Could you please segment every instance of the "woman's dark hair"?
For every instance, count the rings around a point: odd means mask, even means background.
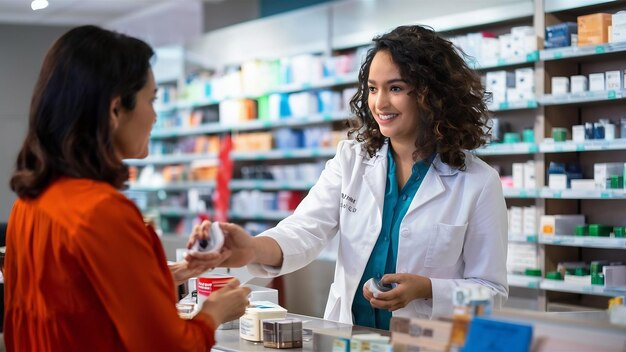
[[[29,127],[25,140],[17,158],[16,169],[10,181],[11,188],[22,198],[35,198],[55,179],[61,176],[92,179],[106,182],[120,189],[128,176],[128,170],[116,154],[112,140],[110,113],[111,102],[116,97],[120,97],[122,107],[131,111],[135,106],[137,93],[147,82],[151,59],[154,53],[150,46],[141,40],[93,26],[82,26],[70,30],[58,39],[49,50],[43,62],[39,77],[34,89],[29,116]]]
[[[486,143],[488,131],[486,124],[487,109],[486,102],[487,97],[478,75],[467,66],[461,55],[466,56],[449,41],[437,35],[433,30],[417,25],[411,26],[400,26],[388,33],[374,38],[374,47],[369,50],[359,72],[359,84],[357,92],[350,102],[352,112],[356,114],[350,135],[356,134],[355,140],[364,142],[367,153],[372,156],[381,148],[385,140],[368,106],[368,79],[371,63],[377,52],[384,51],[388,52],[399,69],[401,76],[413,89],[410,93],[417,101],[419,114],[414,159],[418,159],[418,151],[423,156],[436,152],[440,154],[442,161],[451,166],[465,170],[465,158],[464,149],[473,150]]]

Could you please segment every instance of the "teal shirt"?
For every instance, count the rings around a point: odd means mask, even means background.
[[[395,273],[398,249],[399,227],[432,162],[433,156],[427,162],[423,160],[416,162],[413,166],[411,176],[403,188],[399,191],[396,176],[396,165],[392,155],[391,145],[387,152],[388,166],[382,220],[382,227],[376,243],[371,254],[357,289],[352,307],[352,312],[355,325],[365,326],[375,328],[389,330],[391,316],[391,312],[387,310],[374,309],[362,294],[362,286],[372,277],[381,277],[387,273]]]

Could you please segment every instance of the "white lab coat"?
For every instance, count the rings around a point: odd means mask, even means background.
[[[506,267],[507,239],[507,213],[500,180],[496,171],[474,155],[466,153],[466,171],[450,168],[436,156],[400,225],[396,272],[422,275],[431,278],[433,299],[416,299],[403,308],[393,312],[394,316],[430,318],[452,314],[452,293],[454,287],[468,283],[476,283],[489,287],[495,296],[495,306],[499,305],[508,295]],[[384,196],[387,173],[387,142],[372,159],[361,149],[361,144],[355,141],[343,141],[339,144],[336,156],[328,162],[318,181],[293,214],[258,236],[270,236],[277,241],[284,255],[282,267],[272,267],[254,264],[247,266],[252,275],[268,277],[287,274],[305,266],[314,260],[333,237],[339,234],[339,247],[333,283],[330,288],[324,319],[353,324],[351,309],[355,294],[362,294],[362,287],[357,287],[381,229]]]

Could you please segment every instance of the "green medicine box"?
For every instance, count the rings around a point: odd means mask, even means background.
[[[546,275],[546,279],[555,280],[563,280],[563,277],[560,272],[556,271],[551,271],[553,272],[548,272]]]
[[[589,227],[589,236],[598,237],[608,237],[613,229],[611,226],[602,225],[596,224],[590,224]]]
[[[589,234],[588,226],[586,225],[576,225],[575,229],[574,230],[574,235],[577,236],[588,236]]]

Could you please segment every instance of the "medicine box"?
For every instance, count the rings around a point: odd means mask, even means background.
[[[534,92],[535,84],[534,69],[530,68],[521,68],[515,70],[515,88],[519,91]]]
[[[612,15],[607,13],[598,13],[577,17],[578,29],[578,46],[582,46],[608,43],[608,28],[612,23]]]
[[[577,33],[578,28],[577,23],[571,22],[565,22],[545,27],[545,43],[544,45],[545,49],[555,48],[562,47],[568,47],[573,45],[572,40],[572,35]]]
[[[596,189],[608,189],[608,179],[612,176],[624,176],[624,163],[595,163],[594,166],[594,177]]]
[[[556,76],[551,78],[552,93],[553,95],[557,95],[568,94],[570,86],[569,77],[566,77]]]
[[[612,42],[621,42],[626,41],[626,11],[620,11],[612,15],[612,28],[610,40]]]
[[[588,80],[586,76],[582,75],[575,75],[570,77],[571,83],[571,93],[577,93],[584,92],[588,90]]]
[[[589,91],[601,91],[605,90],[606,86],[605,85],[605,74],[603,73],[593,73],[589,75]]]
[[[575,142],[584,142],[585,140],[585,126],[583,125],[576,125],[572,126],[572,140]]]
[[[565,174],[549,174],[548,177],[548,187],[553,190],[562,190],[567,189],[567,175]]]
[[[616,71],[607,71],[605,74],[606,80],[605,84],[607,90],[621,90],[623,86],[622,77],[622,73],[618,70],[614,70]]]
[[[540,221],[540,233],[543,235],[573,235],[575,229],[577,225],[585,225],[585,215],[542,215]]]
[[[263,301],[253,301],[239,320],[240,336],[243,339],[251,341],[263,341],[262,330],[262,320],[267,319],[282,319],[286,317],[287,310],[271,302]]]
[[[534,162],[530,161],[524,163],[524,178],[523,187],[527,189],[532,189],[537,188],[535,173],[535,171],[536,171]]]

